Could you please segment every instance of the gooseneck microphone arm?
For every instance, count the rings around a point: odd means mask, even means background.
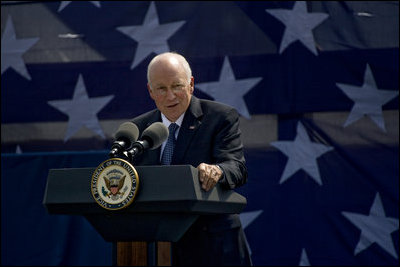
[[[148,149],[156,149],[167,139],[168,135],[168,129],[163,123],[159,122],[155,122],[143,131],[141,139],[133,143],[132,147],[127,153],[130,162],[134,161],[134,158],[138,156]]]
[[[128,157],[131,162],[133,161],[133,159],[141,154],[150,147],[147,141],[145,140],[138,140],[140,141],[136,141],[133,146],[128,152],[127,150]]]
[[[125,122],[119,126],[118,130],[115,134],[115,140],[113,144],[109,153],[109,157],[111,158],[116,157],[120,157],[123,152],[131,147],[132,145],[137,139],[139,135],[139,131],[137,127],[134,123],[130,122]]]
[[[126,142],[125,142],[121,140],[118,140],[114,142],[109,153],[109,157],[111,158],[116,157],[120,154],[121,151],[125,149],[124,147],[125,147]]]

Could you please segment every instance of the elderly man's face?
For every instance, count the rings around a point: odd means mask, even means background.
[[[154,100],[157,107],[170,121],[174,122],[186,111],[189,106],[194,87],[194,80],[192,76],[189,83],[186,73],[183,68],[179,63],[176,58],[170,57],[161,59],[153,64],[149,72],[149,80],[148,88],[151,98]]]

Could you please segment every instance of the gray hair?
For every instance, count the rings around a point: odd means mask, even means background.
[[[150,62],[147,69],[147,80],[150,85],[150,78],[149,71],[151,67],[161,56],[165,56],[167,55],[172,56],[178,60],[181,65],[184,69],[185,73],[186,73],[188,82],[190,83],[192,75],[192,71],[189,64],[185,58],[181,55],[175,52],[165,52],[154,57]]]

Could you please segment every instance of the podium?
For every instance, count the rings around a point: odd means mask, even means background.
[[[80,215],[84,216],[104,239],[105,241],[117,243],[132,241],[145,241],[153,244],[157,241],[177,242],[200,215],[207,215],[229,213],[240,213],[246,205],[246,198],[231,190],[225,190],[218,185],[208,192],[202,190],[198,178],[198,170],[190,165],[172,165],[170,166],[135,166],[139,179],[139,190],[133,203],[124,209],[112,211],[102,208],[95,200],[91,194],[91,179],[95,168],[50,169],[47,181],[43,203],[49,214]]]

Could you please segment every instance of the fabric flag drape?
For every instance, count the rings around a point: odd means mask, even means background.
[[[248,203],[241,217],[254,265],[399,265],[399,3],[394,1],[94,1],[1,1],[1,112],[2,192],[1,263],[7,265],[111,265],[111,247],[82,219],[65,216],[48,216],[42,204],[48,168],[95,167],[106,159],[118,126],[138,115],[155,108],[147,89],[147,66],[153,56],[166,51],[175,51],[184,55],[191,65],[194,78],[194,96],[229,104],[239,112],[241,133],[249,176],[248,183],[236,190],[246,197]],[[211,145],[212,140],[204,140],[204,145]]]

